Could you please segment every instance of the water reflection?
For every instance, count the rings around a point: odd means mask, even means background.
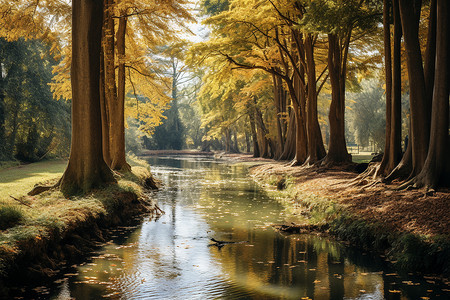
[[[296,235],[284,236],[274,231],[270,225],[284,222],[288,213],[279,202],[269,199],[248,177],[244,167],[215,163],[208,158],[188,157],[149,158],[153,172],[166,186],[154,194],[166,214],[155,220],[146,219],[138,228],[119,228],[115,234],[116,238],[103,247],[94,257],[65,276],[60,283],[61,288],[54,295],[53,299],[98,299],[102,298],[123,299],[306,299],[419,299],[423,297],[448,299],[447,285],[427,283],[423,278],[402,277],[387,268],[382,258],[360,252],[324,238],[311,235]],[[227,241],[249,241],[245,243],[226,245],[222,247],[208,247],[211,238]]]

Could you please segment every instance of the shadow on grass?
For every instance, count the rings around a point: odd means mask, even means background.
[[[68,162],[64,160],[58,160],[56,161],[46,161],[23,165],[18,166],[6,169],[0,170],[0,184],[12,183],[20,180],[34,177],[38,177],[44,180],[49,178],[54,177],[58,174],[62,174]]]

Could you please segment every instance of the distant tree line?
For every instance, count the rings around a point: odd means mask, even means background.
[[[52,69],[58,62],[49,53],[49,46],[41,41],[19,39],[11,42],[0,37],[0,160],[12,160],[16,159],[25,162],[31,162],[50,157],[67,157],[70,143],[70,103],[63,100],[55,101],[49,85],[52,79]]]

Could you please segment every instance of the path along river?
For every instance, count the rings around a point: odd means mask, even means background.
[[[420,299],[450,299],[449,287],[435,282],[433,278],[418,277],[412,274],[400,275],[390,269],[382,257],[356,250],[325,238],[312,235],[283,235],[273,230],[270,225],[284,223],[290,213],[279,201],[272,199],[248,177],[246,167],[217,162],[212,157],[173,157],[148,158],[152,168],[152,173],[164,183],[164,187],[153,194],[165,214],[157,219],[145,218],[137,227],[122,227],[114,230],[113,239],[86,261],[66,274],[51,287],[35,288],[38,297],[56,299],[270,299]],[[244,243],[226,245],[220,248],[211,245],[210,238],[226,241],[249,241]]]

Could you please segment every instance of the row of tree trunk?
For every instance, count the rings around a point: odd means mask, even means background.
[[[450,161],[445,153],[449,143],[449,79],[450,65],[448,57],[449,35],[450,2],[443,0],[430,0],[428,27],[426,50],[423,59],[420,47],[419,32],[419,25],[422,6],[422,1],[418,0],[411,1],[403,0],[384,0],[384,36],[385,42],[387,123],[385,152],[379,171],[379,175],[387,175],[386,182],[398,178],[407,180],[402,187],[410,186],[431,188],[450,185]],[[406,152],[400,161],[400,109],[401,81],[400,77],[401,69],[400,40],[403,33],[410,92],[410,138]],[[394,32],[394,43],[393,56],[391,50],[389,18],[393,14]],[[391,56],[394,60],[391,65]]]
[[[325,70],[318,77],[316,73],[315,51],[317,35],[310,33],[303,33],[298,30],[293,21],[282,15],[283,20],[288,20],[290,35],[278,32],[282,29],[276,29],[274,41],[279,49],[281,66],[269,68],[258,67],[273,75],[273,84],[274,102],[276,110],[276,143],[266,138],[271,150],[269,156],[279,160],[291,160],[291,165],[314,164],[319,162],[328,166],[351,162],[351,157],[348,153],[345,140],[345,85],[347,57],[352,29],[350,27],[347,33],[340,38],[335,34],[328,34],[328,75],[324,76]],[[322,87],[329,75],[332,89],[332,100],[329,113],[330,139],[326,153],[318,120],[317,97]],[[254,117],[250,116],[254,146],[254,156],[267,156],[267,152],[261,151],[266,147],[260,143],[265,139],[255,140],[256,132],[254,122]],[[231,62],[243,68],[254,68],[254,67],[242,64],[228,57]],[[268,135],[262,127],[261,133]],[[293,109],[287,109],[291,104]],[[254,114],[250,108],[250,115]],[[299,11],[299,20],[302,16]],[[285,90],[287,89],[288,97]]]

